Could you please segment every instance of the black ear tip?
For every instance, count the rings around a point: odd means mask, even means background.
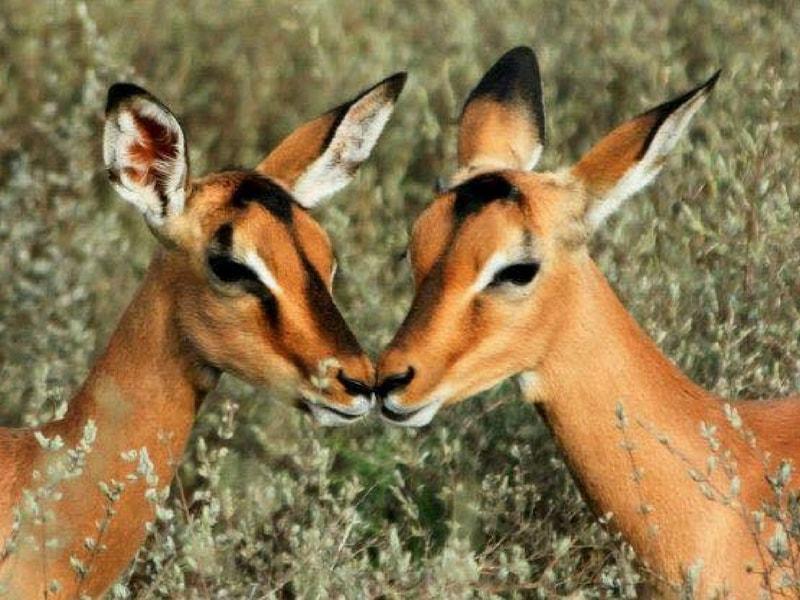
[[[518,46],[508,51],[499,58],[494,67],[503,70],[511,68],[522,69],[530,69],[538,72],[538,63],[536,55],[533,49],[528,46]]]
[[[382,80],[363,91],[350,101],[334,109],[329,112],[336,112],[346,109],[366,96],[374,92],[379,91],[383,98],[395,101],[403,89],[407,78],[407,72],[398,72]]]
[[[497,60],[484,76],[473,93],[480,94],[495,91],[499,88],[510,86],[514,88],[529,88],[535,96],[541,96],[539,67],[535,52],[529,46],[518,46],[508,51]]]
[[[119,82],[112,85],[108,91],[106,107],[106,113],[113,111],[120,103],[131,97],[144,95],[151,96],[148,92],[142,88],[134,84],[126,82]]]
[[[710,92],[712,90],[713,90],[722,72],[722,69],[718,69],[709,79],[702,87]]]
[[[533,49],[529,46],[520,45],[520,46],[515,47],[505,53],[500,60],[506,59],[525,60],[535,59],[536,55]]]
[[[504,53],[485,74],[476,87],[470,92],[462,112],[466,110],[470,103],[478,98],[487,97],[502,103],[520,102],[527,107],[538,126],[540,138],[544,142],[544,111],[539,67],[534,50],[527,46],[518,46]]]
[[[408,75],[405,71],[396,73],[385,79],[382,83],[385,87],[387,95],[394,99],[396,99],[403,90],[407,80]]]

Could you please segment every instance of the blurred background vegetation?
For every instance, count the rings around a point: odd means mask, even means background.
[[[412,74],[391,124],[357,180],[319,213],[341,257],[335,295],[358,336],[373,356],[389,340],[410,302],[411,282],[402,254],[411,222],[429,200],[434,179],[454,170],[455,119],[469,89],[500,54],[516,44],[534,45],[542,67],[549,142],[542,168],[568,164],[613,125],[698,83],[722,66],[723,79],[655,186],[630,203],[593,243],[596,258],[630,310],[670,357],[704,386],[731,397],[778,395],[800,388],[800,68],[800,4],[793,0],[765,2],[672,0],[573,2],[558,0],[447,0],[383,3],[351,0],[243,2],[84,2],[1,0],[0,10],[0,423],[18,426],[46,421],[82,380],[140,279],[155,243],[137,213],[113,196],[102,169],[100,137],[105,90],[116,80],[134,80],[165,100],[182,119],[190,144],[193,171],[199,174],[232,165],[253,165],[291,128],[398,69]],[[542,421],[508,383],[444,413],[420,432],[390,429],[373,420],[342,430],[321,430],[293,409],[229,377],[202,410],[169,504],[156,534],[113,594],[138,598],[401,597],[624,597],[633,595],[640,575],[627,547],[597,524],[581,499]]]

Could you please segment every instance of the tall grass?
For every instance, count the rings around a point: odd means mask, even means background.
[[[242,2],[29,2],[5,0],[0,4],[0,311],[0,422],[13,425],[47,422],[82,379],[144,271],[154,242],[138,216],[114,197],[101,167],[100,130],[105,89],[116,80],[131,79],[159,94],[181,116],[190,142],[193,170],[198,174],[233,164],[252,165],[292,127],[394,71],[408,69],[412,77],[378,150],[352,185],[320,213],[335,242],[341,266],[335,295],[357,334],[373,355],[387,342],[408,307],[411,289],[407,267],[397,259],[406,245],[408,225],[430,198],[434,179],[453,170],[455,117],[468,90],[503,51],[517,44],[533,44],[542,64],[549,141],[543,168],[569,163],[614,124],[685,89],[723,67],[721,83],[655,186],[635,199],[594,243],[594,254],[631,311],[671,358],[701,384],[729,397],[779,395],[800,388],[800,35],[800,4],[789,0],[768,3],[672,0],[577,2],[520,0],[365,3],[353,0]],[[628,548],[596,522],[578,494],[561,457],[539,419],[508,383],[441,415],[424,431],[398,431],[371,421],[340,431],[322,430],[263,392],[228,378],[206,405],[155,534],[114,594],[139,598],[402,597],[631,596],[640,577]]]

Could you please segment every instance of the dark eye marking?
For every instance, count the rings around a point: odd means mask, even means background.
[[[225,223],[216,231],[212,239],[212,246],[219,250],[222,254],[231,250],[233,243],[233,227],[232,223]]]
[[[248,283],[259,288],[265,287],[253,270],[232,257],[233,245],[233,223],[225,223],[214,233],[207,258],[207,263],[210,270],[217,279],[224,283]]]
[[[531,282],[536,275],[539,269],[539,264],[534,262],[519,263],[508,266],[496,273],[488,287],[496,287],[508,283],[517,286],[522,286]]]
[[[219,280],[225,283],[234,283],[251,282],[261,284],[260,280],[254,272],[247,266],[225,255],[215,255],[213,254],[208,257],[208,264],[211,271]]]
[[[276,328],[280,326],[279,311],[277,300],[273,293],[259,278],[251,268],[234,259],[231,255],[233,248],[233,226],[230,222],[221,226],[214,234],[206,259],[209,270],[217,280],[225,284],[238,286],[246,292],[255,296],[260,300],[264,312],[272,327]]]
[[[334,343],[334,347],[338,347],[340,352],[349,355],[358,355],[361,351],[360,346],[344,320],[318,271],[311,263],[305,254],[301,253],[301,258],[306,276],[305,289],[305,296],[320,330],[325,331]]]

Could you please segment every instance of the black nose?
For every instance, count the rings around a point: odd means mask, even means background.
[[[361,396],[370,397],[373,392],[372,387],[365,383],[359,380],[350,378],[345,375],[344,371],[340,369],[337,375],[337,379],[341,384],[347,393],[353,396]]]
[[[378,397],[385,398],[393,391],[406,387],[413,379],[415,375],[415,369],[411,366],[409,366],[405,373],[391,375],[384,378],[375,389],[375,391]]]

